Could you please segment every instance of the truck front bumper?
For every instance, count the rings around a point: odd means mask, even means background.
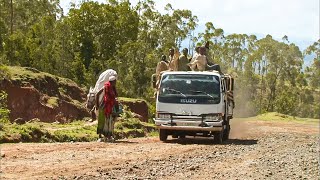
[[[154,119],[156,127],[160,129],[172,130],[185,131],[222,131],[223,129],[223,120],[217,121],[204,121],[194,120],[196,121],[188,120],[177,120],[173,119],[173,120],[164,119],[160,119],[156,118],[157,119]]]

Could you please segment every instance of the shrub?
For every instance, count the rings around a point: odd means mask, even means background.
[[[7,109],[7,93],[3,91],[0,91],[0,123],[8,123],[9,121],[9,116],[10,110]]]

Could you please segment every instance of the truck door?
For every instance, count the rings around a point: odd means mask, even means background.
[[[227,94],[228,100],[228,115],[232,117],[233,115],[234,103],[234,93],[233,95],[234,89],[234,80],[230,75],[227,79],[228,83],[227,82],[228,86]]]

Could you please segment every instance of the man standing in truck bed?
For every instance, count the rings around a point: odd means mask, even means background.
[[[161,74],[159,74],[163,71],[167,71],[169,69],[169,65],[166,59],[166,57],[167,56],[163,55],[162,54],[160,62],[158,62],[156,69],[156,77],[157,85],[158,85],[160,78]]]
[[[187,65],[189,62],[187,57],[188,55],[188,49],[186,48],[184,48],[182,52],[182,56],[181,54],[177,62],[177,70],[180,71],[187,71],[189,70],[189,66]]]

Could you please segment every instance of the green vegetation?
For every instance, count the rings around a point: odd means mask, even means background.
[[[9,116],[10,110],[7,109],[7,94],[5,92],[1,91],[0,92],[0,125],[2,125],[4,123],[8,123],[9,121]]]
[[[162,54],[168,54],[168,48],[174,48],[181,49],[182,40],[190,40],[191,53],[195,46],[209,42],[210,46],[209,58],[221,65],[222,71],[234,75],[236,86],[235,101],[237,105],[235,114],[246,116],[252,116],[267,112],[277,112],[294,116],[314,118],[320,118],[320,40],[312,44],[305,50],[300,50],[295,44],[290,42],[288,36],[284,35],[283,39],[279,41],[274,39],[270,34],[259,40],[255,34],[225,34],[223,28],[215,27],[213,22],[207,22],[204,32],[190,36],[198,25],[198,19],[190,10],[175,9],[169,3],[161,13],[155,9],[155,2],[151,0],[142,0],[135,6],[131,6],[128,0],[109,0],[104,3],[100,3],[93,1],[82,1],[78,6],[72,5],[68,14],[64,15],[58,0],[26,1],[18,1],[2,0],[0,4],[0,64],[28,67],[28,69],[21,69],[10,75],[24,83],[36,78],[24,72],[31,71],[35,72],[35,76],[43,76],[56,79],[48,74],[36,72],[38,70],[71,79],[82,86],[88,87],[94,84],[101,72],[108,68],[115,69],[119,74],[118,89],[119,96],[145,99],[152,104],[153,90],[150,84],[150,79]],[[309,54],[317,55],[311,65],[303,69],[303,58]],[[6,69],[0,65],[0,76],[7,76]],[[58,79],[59,82],[69,83],[67,79]],[[63,89],[59,90],[62,95],[67,93]]]
[[[141,102],[146,100],[141,99],[131,98],[123,97],[119,97],[120,102],[121,101],[130,102],[136,103],[134,102]]]
[[[58,103],[58,98],[56,97],[50,97],[47,101],[47,105],[50,106],[54,108],[54,107],[58,107],[59,106]]]
[[[73,141],[76,142],[93,141],[97,140],[98,136],[96,133],[96,125],[89,122],[81,121],[74,121],[74,122],[66,124],[47,123],[41,122],[29,122],[25,124],[12,124],[8,123],[2,124],[0,131],[0,143],[23,142],[69,142]],[[155,128],[153,124],[143,123],[136,119],[129,119],[125,120],[121,119],[115,124],[115,137],[119,139],[123,138],[136,137],[142,137],[146,136],[150,133],[155,134]]]
[[[91,122],[83,121],[75,121],[71,123],[64,124],[56,123],[45,123],[38,120],[34,120],[24,124],[8,123],[3,123],[0,130],[0,143],[17,142],[68,142],[72,141],[77,142],[89,141],[93,141],[97,140],[98,136],[96,133],[96,124]],[[124,109],[124,112],[115,124],[115,136],[117,139],[149,136],[149,134],[154,135],[157,133],[156,128],[154,124],[142,122],[138,119],[133,117],[133,113]]]
[[[49,76],[53,76],[48,73],[40,72],[34,69],[34,70],[31,68],[25,68],[17,66],[9,66],[7,67],[11,77],[11,79],[16,80],[21,80],[21,81],[25,80],[40,79],[40,78],[43,79],[45,75]]]
[[[0,80],[2,80],[4,78],[9,78],[10,76],[10,74],[8,72],[8,67],[3,65],[0,63]]]
[[[71,80],[66,78],[59,77],[51,74],[50,73],[42,72],[34,68],[27,67],[13,66],[3,66],[6,70],[7,74],[9,75],[11,80],[23,83],[29,83],[30,81],[37,80],[49,81],[51,80],[58,84],[62,86],[62,87],[66,85],[72,85],[77,86],[77,84]]]
[[[153,137],[158,137],[159,135],[159,131],[153,131],[149,133],[148,136]]]

